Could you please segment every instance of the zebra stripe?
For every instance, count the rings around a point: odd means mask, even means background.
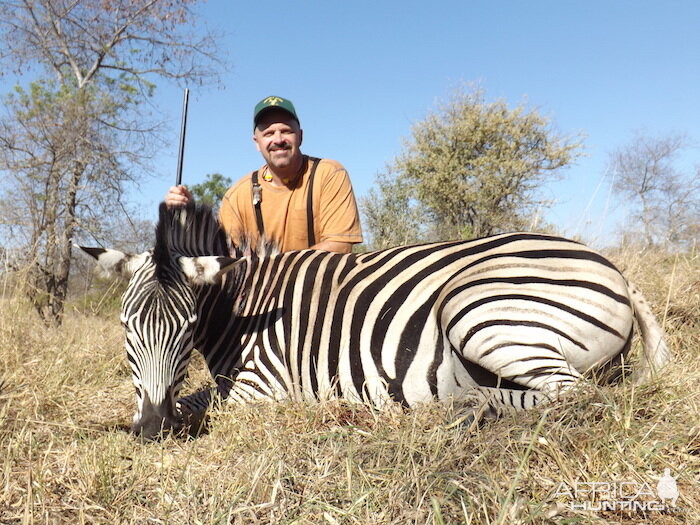
[[[192,348],[202,352],[222,397],[241,402],[262,397],[304,399],[342,398],[381,406],[392,400],[410,406],[432,399],[449,400],[479,392],[495,403],[526,409],[565,390],[585,373],[620,359],[630,346],[635,311],[641,327],[649,366],[659,367],[669,356],[660,329],[640,295],[608,260],[580,243],[554,236],[526,233],[504,234],[482,239],[401,247],[365,254],[340,254],[309,250],[269,255],[237,253],[229,258],[224,236],[207,208],[171,211],[162,209],[154,255],[143,257],[143,265],[133,273],[123,301],[127,348],[137,387],[158,405],[165,395],[177,396]],[[209,401],[208,392],[179,400],[182,407],[193,412]],[[145,417],[138,411],[134,421]]]

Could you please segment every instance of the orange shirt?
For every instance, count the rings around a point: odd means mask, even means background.
[[[316,242],[333,241],[356,243],[363,242],[358,210],[347,171],[338,162],[322,158],[316,170],[313,183],[313,219]],[[266,239],[277,241],[282,251],[299,250],[309,248],[307,226],[307,192],[312,163],[305,155],[305,171],[293,187],[276,187],[263,179],[266,167],[260,169],[258,175],[262,198],[261,207]],[[253,203],[251,172],[229,189],[223,198],[219,213],[220,222],[235,244],[244,236],[250,236],[254,245],[260,238]]]

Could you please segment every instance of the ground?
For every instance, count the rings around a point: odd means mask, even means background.
[[[588,382],[559,402],[526,413],[508,414],[471,431],[452,425],[456,412],[453,407],[430,404],[416,410],[376,412],[360,405],[264,403],[213,410],[207,434],[194,439],[172,437],[145,445],[126,432],[136,404],[117,314],[100,297],[75,300],[61,328],[44,328],[21,299],[6,292],[0,321],[0,524],[51,523],[213,524],[218,523],[357,523],[585,524],[614,523],[694,524],[700,522],[700,257],[696,254],[679,255],[618,253],[612,256],[646,295],[667,332],[674,359],[661,375],[645,385],[622,384],[600,387]],[[656,487],[666,467],[676,480],[679,496],[676,507],[656,505]],[[200,358],[195,360],[188,383],[189,392],[202,386],[208,379]],[[637,341],[631,358],[640,355]]]

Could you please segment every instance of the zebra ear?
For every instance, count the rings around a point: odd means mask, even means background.
[[[240,259],[218,256],[209,256],[189,257],[183,256],[178,259],[179,265],[192,284],[198,285],[219,283],[222,275],[232,269]]]
[[[109,277],[119,276],[127,279],[131,277],[136,269],[144,263],[147,253],[137,254],[131,254],[111,249],[76,246],[81,250],[96,259],[98,268],[102,270],[105,275]]]

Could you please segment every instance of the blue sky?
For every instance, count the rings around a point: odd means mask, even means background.
[[[221,90],[191,86],[183,182],[193,184],[203,181],[206,174],[218,172],[236,180],[263,162],[252,142],[252,108],[259,99],[272,94],[289,98],[295,103],[304,131],[303,152],[336,159],[348,168],[357,196],[366,195],[379,171],[399,153],[411,127],[463,82],[480,82],[489,100],[503,98],[513,107],[524,101],[551,119],[562,134],[585,133],[585,157],[564,173],[565,180],[543,188],[545,195],[558,203],[545,217],[567,235],[579,235],[602,245],[623,215],[624,205],[609,195],[609,184],[603,181],[608,152],[629,142],[636,130],[656,135],[680,131],[700,140],[700,3],[691,1],[421,1],[311,1],[258,3],[209,0],[200,10],[204,22],[227,33],[223,46],[231,64]],[[138,199],[154,209],[175,178],[182,89],[159,86],[157,102],[172,127],[172,145],[157,163],[162,172],[145,186]],[[688,153],[690,159],[698,159],[698,149]]]

